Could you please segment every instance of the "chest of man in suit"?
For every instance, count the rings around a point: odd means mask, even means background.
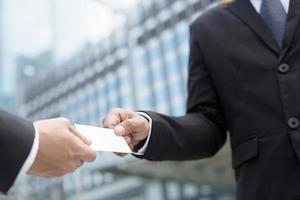
[[[210,11],[198,19],[192,25],[195,41],[198,45],[191,61],[198,62],[201,54],[201,63],[205,66],[205,70],[215,92],[210,94],[215,97],[218,101],[224,116],[226,126],[230,133],[233,153],[233,166],[236,171],[236,175],[238,187],[238,199],[246,200],[261,199],[300,199],[300,82],[300,30],[299,26],[300,10],[300,0],[291,0],[282,47],[280,47],[261,17],[252,6],[248,0],[237,0],[237,1]],[[217,102],[211,101],[212,108]]]

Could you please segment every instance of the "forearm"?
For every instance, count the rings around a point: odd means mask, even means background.
[[[20,118],[12,115],[0,110],[0,153],[1,151],[0,160],[0,192],[6,193],[14,182],[24,163],[28,156],[31,151],[33,144],[35,132],[33,124],[30,122]]]
[[[226,139],[226,134],[225,130],[219,127],[201,114],[199,113],[194,113],[188,114],[182,117],[170,117],[152,112],[145,112],[152,118],[152,133],[144,155],[138,157],[150,160],[158,161],[163,160],[191,160],[209,157],[213,156],[222,146]]]

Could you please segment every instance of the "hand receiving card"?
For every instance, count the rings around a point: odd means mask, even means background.
[[[92,148],[97,151],[105,151],[119,153],[132,153],[132,152],[124,138],[116,135],[113,129],[108,129],[91,126],[82,125],[76,124],[75,126],[79,133],[80,133],[91,140],[92,142],[91,148]]]

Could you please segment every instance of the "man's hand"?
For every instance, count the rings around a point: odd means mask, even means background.
[[[103,124],[105,128],[110,128],[114,129],[116,134],[120,136],[123,136],[127,142],[130,148],[133,150],[135,146],[141,142],[146,139],[149,133],[150,127],[148,120],[142,116],[134,112],[122,109],[117,108],[110,110],[110,111],[104,119]],[[123,154],[119,154],[117,155],[124,156],[124,154]]]
[[[39,147],[37,156],[33,164],[27,173],[32,176],[51,177],[59,177],[65,175],[65,174],[74,172],[78,168],[85,162],[93,162],[96,158],[96,152],[90,148],[91,142],[86,138],[76,131],[75,127],[72,124],[68,119],[60,118],[48,120],[38,121],[34,123],[35,127],[38,129],[39,135]]]

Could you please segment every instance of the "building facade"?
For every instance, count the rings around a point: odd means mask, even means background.
[[[3,96],[1,95],[2,91],[2,84],[3,86],[2,80],[3,80],[1,76],[2,76],[3,72],[1,71],[3,70],[2,67],[2,62],[3,48],[3,44],[2,39],[3,41],[2,34],[2,27],[3,29],[2,22],[2,15],[1,13],[3,13],[2,10],[3,9],[2,0],[0,0],[0,92],[0,96]]]
[[[37,78],[25,84],[18,95],[20,114],[34,120],[37,119],[64,116],[76,123],[94,125],[99,126],[101,120],[110,108],[119,107],[135,110],[152,110],[169,115],[178,116],[184,114],[187,94],[186,88],[189,47],[189,23],[199,14],[217,3],[213,0],[145,0],[140,3],[137,9],[129,13],[127,23],[117,29],[107,38],[96,44],[91,44],[70,59],[56,67],[50,68],[39,74]],[[37,178],[30,178],[22,179],[18,185],[14,194],[17,199],[61,199],[119,199],[145,200],[192,199],[227,200],[233,199],[232,178],[221,186],[217,187],[204,181],[173,180],[171,176],[166,176],[153,178],[150,171],[146,169],[139,174],[122,169],[142,169],[150,163],[135,160],[131,157],[123,159],[118,158],[111,154],[99,153],[97,161],[62,179],[53,180],[49,181]],[[163,164],[156,169],[170,169]]]
[[[2,107],[6,110],[12,111],[12,106],[10,102],[11,100],[4,91],[4,77],[3,60],[3,55],[4,51],[3,46],[3,37],[2,33],[3,27],[3,4],[2,0],[0,0],[0,107]]]

